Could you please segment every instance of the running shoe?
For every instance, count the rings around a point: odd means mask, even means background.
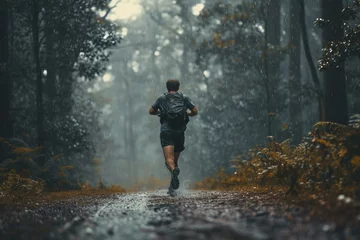
[[[174,167],[176,168],[172,171],[171,180],[171,187],[174,189],[178,189],[179,187],[179,183],[180,185],[179,181],[178,176],[180,172],[180,169],[178,167]]]
[[[173,197],[177,196],[177,193],[176,192],[172,187],[171,185],[168,190],[167,194]]]

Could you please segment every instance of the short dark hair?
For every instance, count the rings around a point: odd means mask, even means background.
[[[166,83],[167,90],[170,91],[178,91],[180,86],[180,84],[179,80],[175,79],[169,79]]]

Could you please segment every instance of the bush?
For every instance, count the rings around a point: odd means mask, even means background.
[[[360,129],[352,126],[348,126],[327,122],[321,122],[314,125],[309,137],[303,139],[303,142],[297,146],[291,147],[288,140],[280,143],[276,142],[272,137],[266,147],[257,147],[233,160],[232,166],[236,170],[232,173],[227,173],[223,170],[219,171],[215,175],[195,184],[195,188],[226,189],[235,189],[250,185],[257,185],[265,187],[282,186],[287,187],[287,194],[295,195],[306,192],[311,193],[315,193],[321,191],[329,191],[337,193],[342,193],[346,192],[355,197],[359,197],[360,190],[359,186],[360,180]]]
[[[21,202],[26,201],[34,197],[38,197],[43,195],[44,187],[44,182],[40,181],[30,180],[32,179],[22,177],[13,170],[10,171],[10,172],[4,175],[4,180],[0,186],[0,202]]]

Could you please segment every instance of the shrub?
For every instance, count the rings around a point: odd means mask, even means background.
[[[251,150],[246,154],[240,156],[233,160],[234,173],[227,173],[223,170],[219,171],[215,175],[195,184],[195,188],[226,189],[235,189],[250,185],[256,185],[268,187],[279,186],[283,186],[287,187],[287,194],[294,195],[305,192],[332,191],[337,193],[347,191],[349,194],[356,195],[360,194],[360,188],[358,187],[360,180],[360,129],[352,126],[348,126],[327,122],[320,122],[314,125],[309,137],[303,139],[302,143],[294,147],[290,146],[289,141],[278,143],[272,137],[265,147],[257,147]]]
[[[12,169],[9,173],[5,174],[4,179],[0,186],[0,198],[1,202],[21,202],[25,201],[34,197],[42,196],[44,189],[44,182],[40,181],[30,180],[32,179],[22,177],[13,170]]]

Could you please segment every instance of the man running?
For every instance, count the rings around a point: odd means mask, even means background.
[[[180,82],[174,79],[171,79],[166,82],[166,85],[168,92],[159,97],[151,107],[150,106],[149,114],[154,115],[159,115],[160,117],[161,129],[160,138],[166,165],[171,174],[171,179],[168,194],[172,196],[176,196],[175,190],[179,188],[179,181],[178,177],[180,170],[178,166],[178,162],[180,154],[185,148],[184,145],[185,138],[184,133],[186,129],[186,125],[188,122],[190,117],[197,115],[197,109],[188,97],[179,92]],[[186,111],[190,109],[190,112]]]

